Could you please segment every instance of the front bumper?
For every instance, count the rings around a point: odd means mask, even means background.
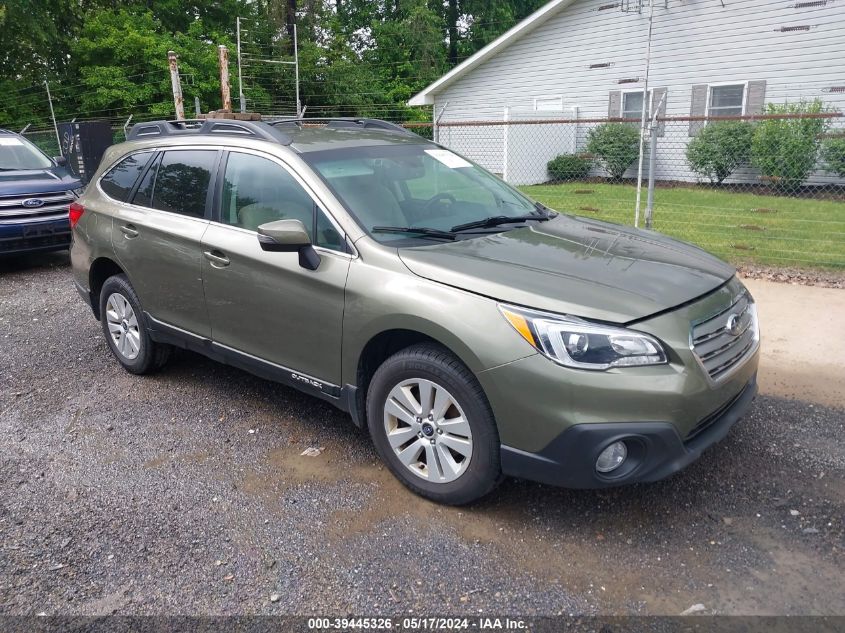
[[[505,474],[566,486],[585,488],[612,486],[660,479],[680,470],[698,457],[701,452],[724,437],[730,427],[744,414],[756,394],[756,377],[760,353],[759,342],[727,372],[714,380],[702,366],[692,346],[692,324],[725,310],[745,288],[734,278],[707,296],[668,312],[628,325],[661,340],[669,361],[661,365],[615,368],[604,371],[586,371],[561,366],[538,354],[480,372],[478,376],[495,416],[501,444],[502,466]],[[630,438],[628,463],[605,477],[596,472],[595,463],[600,452],[615,440]]]
[[[67,215],[62,218],[22,223],[0,223],[0,255],[12,255],[33,252],[59,250],[68,248],[71,242],[71,231]]]
[[[571,426],[540,452],[532,453],[501,445],[501,466],[505,475],[571,488],[601,488],[643,482],[653,482],[667,477],[681,470],[698,458],[704,450],[723,439],[735,423],[746,414],[757,393],[756,372],[738,395],[702,421],[695,435],[685,440],[681,438],[675,425],[665,422],[629,422],[578,424]],[[595,470],[595,463],[602,450],[613,442],[622,440],[628,447],[628,458],[618,470],[603,475]]]

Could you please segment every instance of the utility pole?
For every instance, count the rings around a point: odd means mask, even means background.
[[[296,106],[297,118],[302,118],[302,111],[300,99],[300,88],[299,67],[298,50],[297,27],[295,22],[293,26],[294,46],[295,82],[296,98]]]
[[[658,125],[657,118],[660,111],[666,98],[665,90],[658,104],[651,116],[649,130],[650,139],[649,152],[649,176],[647,198],[647,202],[645,212],[645,227],[651,230],[653,222],[653,210],[655,179]]]
[[[296,23],[294,22],[291,30],[289,27],[288,33],[292,32],[294,61],[275,59],[271,57],[263,58],[256,56],[247,56],[248,61],[255,64],[259,63],[276,64],[291,66],[295,66],[295,103],[296,117],[301,118],[304,114],[305,108],[302,107],[300,92],[300,81],[298,47],[298,36]],[[249,31],[241,28],[241,18],[237,16],[236,23],[239,91],[240,109],[242,113],[246,113],[246,99],[243,93],[242,74],[242,34]],[[221,57],[221,78],[222,76],[222,66],[223,62]],[[220,48],[225,49],[222,45]]]
[[[227,47],[223,45],[218,45],[218,58],[220,74],[221,92],[223,110],[227,112],[231,112],[232,107],[229,80],[228,55]]]
[[[241,21],[240,17],[236,17],[236,28],[237,50],[237,59],[239,91],[239,108],[241,112],[245,112],[246,108],[245,99],[243,91],[242,74],[242,65],[241,58],[242,60],[241,41]]]
[[[654,8],[657,0],[650,0],[651,2],[648,26],[646,56],[645,60],[646,64],[643,95],[643,102],[641,118],[638,167],[635,210],[635,222],[634,226],[638,228],[639,222],[641,199],[642,181],[644,157],[644,148],[648,105],[649,101],[649,92],[648,87],[649,81],[651,46],[652,41]]]
[[[49,87],[49,83],[45,80],[44,82],[46,89],[54,129],[58,145],[58,148],[60,155],[64,156],[60,137],[55,116],[52,100]]]
[[[185,119],[183,96],[181,86],[177,62],[177,56],[174,51],[168,51],[168,60],[172,87],[173,97],[175,106],[176,120],[181,121]]]

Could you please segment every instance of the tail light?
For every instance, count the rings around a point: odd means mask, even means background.
[[[85,210],[83,206],[77,202],[72,202],[69,207],[69,219],[71,228],[75,227],[79,220],[83,215]]]

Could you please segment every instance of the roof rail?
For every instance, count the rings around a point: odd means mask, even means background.
[[[299,128],[312,122],[317,123],[325,123],[326,128],[351,128],[374,129],[393,132],[408,135],[417,136],[416,134],[398,124],[379,119],[369,118],[347,117],[312,117],[308,118],[294,118],[278,120],[269,124],[275,127],[286,127],[295,126]]]
[[[226,119],[191,119],[175,121],[154,121],[134,124],[127,135],[127,140],[136,140],[156,137],[190,135],[220,135],[250,137],[273,142],[288,146],[292,141],[290,136],[266,123],[258,121],[241,121]]]

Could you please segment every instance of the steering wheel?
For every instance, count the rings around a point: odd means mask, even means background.
[[[428,210],[436,203],[442,200],[446,200],[453,204],[457,202],[456,198],[450,193],[446,192],[442,192],[434,195],[428,199],[425,203],[425,209]]]

